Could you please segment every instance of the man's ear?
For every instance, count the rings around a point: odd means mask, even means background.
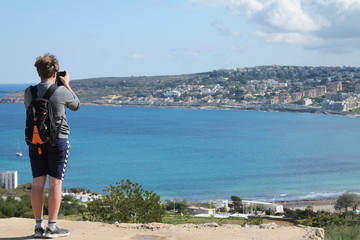
[[[52,78],[56,78],[56,76],[57,72],[54,72],[53,76],[52,74]]]

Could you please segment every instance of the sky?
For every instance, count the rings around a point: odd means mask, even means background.
[[[35,83],[39,81],[34,64],[36,57],[48,53],[54,54],[59,60],[61,70],[69,70],[71,80],[100,77],[150,76],[197,73],[223,69],[269,65],[323,66],[360,66],[360,0],[105,0],[101,1],[89,0],[65,0],[61,1],[27,0],[1,1],[0,16],[0,83]]]

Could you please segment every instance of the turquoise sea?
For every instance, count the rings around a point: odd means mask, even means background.
[[[71,129],[71,138],[72,150],[67,173],[64,183],[65,188],[82,187],[100,192],[108,185],[125,178],[141,184],[145,189],[155,191],[164,199],[212,200],[236,195],[244,199],[269,200],[287,200],[335,197],[346,191],[360,193],[360,118],[300,113],[186,109],[94,106],[84,106],[77,112],[67,111]],[[24,135],[25,109],[23,104],[0,104],[0,135],[2,139],[0,146],[0,170],[17,170],[19,174],[19,183],[31,183],[31,175]],[[6,88],[23,89],[25,85],[0,85],[0,91]],[[24,155],[20,157],[15,156],[18,146]]]

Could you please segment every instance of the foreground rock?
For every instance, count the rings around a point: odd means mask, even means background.
[[[93,222],[67,221],[59,220],[59,225],[64,228],[68,228],[71,232],[70,236],[63,239],[72,240],[96,240],[100,239],[107,240],[139,240],[143,239],[160,240],[248,240],[308,240],[322,240],[324,235],[323,230],[306,227],[280,226],[274,223],[265,224],[258,226],[248,226],[242,227],[238,225],[219,225],[216,223],[196,224],[188,224],[174,225],[157,223],[145,224],[126,224],[122,223],[106,224]],[[7,219],[0,219],[0,239],[32,239],[34,224],[34,220],[30,219],[13,218]]]

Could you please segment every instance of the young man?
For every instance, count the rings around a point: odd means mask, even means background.
[[[41,237],[52,238],[66,236],[70,234],[69,230],[59,228],[56,224],[58,214],[61,202],[62,184],[64,177],[68,160],[70,147],[68,137],[70,132],[66,117],[65,107],[76,112],[80,107],[80,102],[79,100],[69,85],[69,72],[65,71],[67,75],[59,78],[63,85],[58,87],[49,99],[53,110],[54,116],[57,126],[61,125],[58,138],[55,145],[40,153],[34,148],[29,146],[29,155],[32,171],[33,181],[32,186],[31,199],[32,207],[36,223],[34,237]],[[43,96],[51,85],[56,84],[56,79],[59,68],[59,63],[55,56],[47,53],[37,58],[35,64],[39,76],[41,81],[37,86],[37,93],[39,97]],[[46,230],[43,221],[43,194],[46,181],[48,174],[49,176],[48,215],[48,225]],[[32,96],[30,87],[25,90],[24,102],[26,107],[29,106],[32,100]]]

